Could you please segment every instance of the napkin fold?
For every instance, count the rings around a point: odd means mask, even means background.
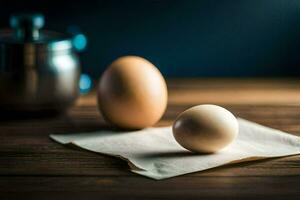
[[[173,137],[171,127],[149,128],[143,130],[127,132],[103,131],[88,133],[64,134],[53,134],[49,137],[62,144],[71,144],[90,151],[115,156],[123,159],[127,161],[130,167],[132,172],[158,180],[217,167],[230,163],[237,162],[241,162],[272,157],[279,157],[291,155],[300,154],[300,137],[295,136],[281,131],[270,128],[242,119],[238,119],[239,127],[239,134],[236,140],[231,144],[220,152],[212,154],[195,154],[184,149],[177,143]]]

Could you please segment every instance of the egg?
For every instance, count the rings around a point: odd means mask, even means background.
[[[200,153],[214,153],[222,149],[231,143],[237,137],[238,133],[238,124],[237,120],[233,114],[229,111],[222,107],[215,105],[205,104],[203,105],[199,105],[188,109],[182,113],[178,116],[173,124],[172,128],[174,137],[177,142],[183,147],[193,152]]]
[[[146,59],[136,56],[125,56],[119,58],[111,63],[100,78],[97,91],[98,102],[98,106],[105,119],[112,124],[121,128],[128,129],[139,129],[151,126],[158,122],[166,110],[168,95],[166,82],[158,69]]]

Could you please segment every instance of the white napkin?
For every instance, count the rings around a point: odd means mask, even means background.
[[[255,123],[242,119],[238,119],[239,127],[239,134],[236,140],[226,148],[219,152],[214,154],[195,154],[188,151],[183,148],[177,143],[173,137],[171,127],[154,128],[150,128],[138,131],[127,132],[102,131],[90,133],[64,134],[60,135],[54,134],[49,136],[56,141],[63,144],[72,144],[87,150],[104,154],[115,156],[123,159],[127,161],[130,167],[132,172],[146,176],[155,179],[163,179],[176,176],[212,168],[235,162],[240,162],[265,158],[270,157],[277,157],[300,154],[300,137],[294,136],[284,132],[259,125]]]

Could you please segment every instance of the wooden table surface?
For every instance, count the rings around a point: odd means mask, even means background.
[[[5,115],[1,117],[0,130],[0,199],[12,199],[16,198],[27,199],[134,199],[198,199],[202,198],[222,199],[287,198],[300,199],[300,156],[296,156],[235,164],[160,181],[156,181],[129,172],[127,164],[119,159],[61,145],[48,138],[49,134],[54,133],[93,131],[100,130],[106,126],[97,109],[94,93],[81,97],[73,108],[64,116],[48,118],[15,118],[5,119]],[[230,110],[237,116],[250,120],[300,136],[300,80],[292,79],[176,79],[168,81],[169,93],[169,103],[167,111],[157,126],[170,125],[178,113],[191,106],[204,103],[212,103],[221,105]]]

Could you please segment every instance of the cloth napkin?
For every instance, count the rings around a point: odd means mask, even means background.
[[[239,127],[239,134],[236,140],[220,152],[212,154],[197,154],[187,151],[178,144],[173,137],[171,127],[149,128],[143,130],[128,132],[101,131],[90,133],[62,134],[53,134],[49,137],[62,144],[71,144],[82,148],[91,151],[118,157],[127,161],[132,172],[158,180],[217,167],[225,164],[255,160],[272,157],[279,157],[298,154],[300,153],[300,137],[295,136],[281,131],[270,128],[242,119],[238,119]]]

